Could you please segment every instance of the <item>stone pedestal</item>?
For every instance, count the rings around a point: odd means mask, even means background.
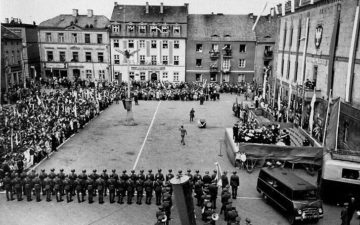
[[[182,225],[196,225],[193,200],[192,195],[192,191],[189,182],[189,177],[185,175],[182,176],[178,178],[176,175],[173,179],[170,180],[170,181],[172,185],[175,199],[175,204],[178,210],[179,215],[180,219]]]
[[[130,99],[125,99],[125,108],[127,111],[127,113],[124,125],[129,126],[133,126],[137,125],[134,120],[132,109],[132,100]]]

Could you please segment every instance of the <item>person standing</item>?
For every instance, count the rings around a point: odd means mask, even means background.
[[[190,122],[193,122],[194,120],[195,112],[196,111],[192,108],[190,112]]]
[[[186,134],[187,136],[187,132],[183,125],[181,125],[180,129],[179,129],[181,133],[181,142],[184,146],[185,144],[184,138]]]
[[[227,176],[227,171],[224,171],[222,177],[221,175],[222,185],[222,189],[223,189],[229,184],[229,180]]]
[[[232,189],[232,198],[235,199],[236,199],[237,195],[237,191],[238,187],[240,184],[239,178],[236,171],[233,171],[233,175],[230,178],[230,185]]]

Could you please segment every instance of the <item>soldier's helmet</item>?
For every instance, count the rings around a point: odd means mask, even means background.
[[[82,170],[82,173],[86,173],[86,170]]]
[[[179,170],[178,173],[181,174],[182,174],[182,170]]]
[[[172,169],[170,169],[167,171],[171,173],[172,171]]]
[[[126,173],[128,171],[124,170],[123,169],[123,173]]]
[[[162,170],[163,169],[158,169],[158,172],[161,172]]]
[[[95,169],[92,171],[95,173],[98,171]]]
[[[141,171],[140,169],[140,173],[143,173],[144,172],[143,168]]]
[[[65,169],[60,169],[60,172],[63,172],[64,170]]]
[[[71,172],[75,172],[75,169],[72,169]]]
[[[107,172],[106,168],[105,170],[104,168],[103,172]]]
[[[199,170],[194,171],[197,173],[199,173]]]
[[[153,171],[151,169],[147,171],[150,173]]]
[[[131,170],[131,173],[135,173],[135,170]]]
[[[116,171],[116,169],[112,169],[112,172],[115,173]]]
[[[189,169],[186,171],[190,173],[191,171],[191,169]]]

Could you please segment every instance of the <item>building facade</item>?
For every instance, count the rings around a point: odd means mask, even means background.
[[[3,102],[7,97],[3,95],[8,91],[8,89],[14,86],[23,84],[22,75],[21,55],[22,49],[22,39],[16,34],[10,30],[5,27],[1,25],[1,63],[0,86],[0,103]]]
[[[71,80],[78,79],[94,81],[108,80],[111,81],[112,77],[110,66],[109,25],[109,20],[105,16],[93,14],[93,10],[89,9],[87,15],[79,15],[77,9],[74,9],[72,14],[62,14],[39,24],[39,31],[38,36],[41,61],[41,69],[42,77],[46,78],[57,77],[66,77]]]
[[[254,79],[254,65],[256,41],[255,32],[251,30],[254,23],[254,19],[252,15],[231,15],[217,14],[197,15],[193,14],[188,16],[188,36],[186,54],[186,82],[198,81],[217,82],[228,82],[235,83],[243,81],[250,82]]]
[[[10,21],[7,17],[2,25],[8,29],[15,33],[22,38],[22,67],[23,71],[22,72],[22,76],[23,76],[21,80],[30,79],[34,79],[35,74],[40,74],[40,58],[38,40],[38,30],[36,24],[23,24],[20,19],[12,17]]]
[[[185,81],[185,58],[187,31],[187,26],[188,4],[181,6],[164,6],[162,3],[158,6],[149,5],[147,2],[145,6],[133,5],[119,5],[115,2],[114,8],[111,18],[111,30],[110,34],[111,50],[111,68],[113,72],[115,80],[124,81],[131,79],[139,81],[156,80],[174,82],[178,82]],[[125,52],[130,53],[129,60],[126,59]]]

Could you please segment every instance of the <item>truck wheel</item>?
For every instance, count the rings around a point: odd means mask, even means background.
[[[288,217],[289,224],[291,225],[295,225],[296,223],[295,216],[292,214],[291,213]]]

